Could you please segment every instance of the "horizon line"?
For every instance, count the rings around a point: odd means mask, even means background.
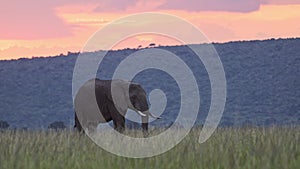
[[[139,50],[152,48],[167,47],[176,47],[194,45],[202,45],[209,44],[216,45],[220,45],[232,43],[243,43],[248,42],[267,41],[286,40],[291,40],[300,39],[300,37],[288,37],[282,38],[278,37],[280,38],[272,38],[260,39],[242,40],[237,40],[222,42],[213,42],[207,43],[189,44],[171,45],[162,45],[158,44],[158,47],[154,42],[149,44],[147,47],[139,48],[130,48],[130,47],[119,49],[102,50],[102,49],[97,50],[93,51],[87,51],[82,53],[85,53],[100,52],[104,51],[109,52],[107,51],[117,52],[115,51],[130,50]],[[43,58],[44,58],[65,57],[71,54],[79,54],[82,52],[80,51],[67,51],[66,53],[62,53],[50,56],[38,56],[24,57],[8,59],[1,59],[0,57],[0,61],[9,61],[26,60],[24,59],[29,60]],[[150,44],[154,44],[153,46]]]

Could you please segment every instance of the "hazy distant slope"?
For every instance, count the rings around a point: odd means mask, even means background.
[[[67,123],[71,118],[72,104],[71,91],[72,69],[76,59],[75,55],[68,57],[41,58],[35,59],[28,59],[13,61],[4,61],[0,62],[0,74],[1,79],[0,86],[0,96],[1,100],[0,107],[0,118],[8,121],[15,126],[26,127],[38,127],[40,126],[47,127],[48,123],[55,120],[63,120]]]
[[[300,72],[300,39],[296,39],[294,40],[258,41],[254,42],[232,43],[217,46],[217,51],[218,50],[225,69],[228,85],[228,99],[225,117],[237,117],[237,119],[241,117],[245,118],[249,120],[256,119],[256,123],[262,124],[263,123],[288,124],[295,123],[300,124],[300,82],[299,78]],[[240,120],[235,120],[236,122]]]
[[[223,44],[214,44],[220,56],[225,70],[227,81],[227,101],[224,115],[220,124],[227,125],[258,124],[258,125],[281,124],[300,124],[300,48],[300,39],[289,39],[287,40],[275,40],[243,42],[235,42]],[[49,123],[58,120],[62,120],[68,125],[73,124],[72,92],[72,74],[77,55],[69,53],[69,56],[63,56],[48,58],[23,59],[7,61],[0,61],[0,120],[6,120],[14,127],[46,128]],[[201,105],[198,123],[203,123],[210,105],[210,86],[207,74],[201,63],[196,62],[190,57],[190,53],[182,49],[185,47],[160,47],[175,53],[190,66],[195,68],[197,75],[201,97]],[[147,82],[151,81],[157,77],[158,72],[152,70],[134,79],[143,84],[148,92],[157,86],[166,90],[168,96],[172,98],[168,103],[167,109],[164,115],[167,118],[153,124],[167,125],[175,119],[176,113],[172,113],[179,108],[177,99],[179,95],[173,95],[172,89],[177,90],[176,84],[167,75],[160,72],[160,76],[169,81],[171,85],[166,87],[159,83],[150,85]],[[111,72],[99,72],[100,77],[110,77],[114,68],[121,59],[137,50],[110,51],[108,61]],[[197,68],[199,64],[201,68]]]

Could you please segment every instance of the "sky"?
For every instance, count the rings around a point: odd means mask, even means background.
[[[205,34],[208,39],[212,42],[224,42],[242,40],[257,40],[275,38],[285,38],[300,37],[300,0],[154,0],[150,1],[144,0],[51,0],[44,1],[38,0],[12,0],[6,1],[2,0],[0,3],[0,60],[8,59],[27,58],[43,56],[52,56],[61,54],[65,54],[69,51],[74,52],[79,52],[93,34],[115,20],[128,15],[144,12],[157,12],[170,14],[184,19],[194,25]],[[152,43],[159,45],[175,45],[179,42],[169,37],[165,37],[158,35],[143,34],[143,35],[133,36],[123,40],[112,49],[132,48],[136,48],[140,45],[146,47]],[[117,33],[112,30],[111,34]]]

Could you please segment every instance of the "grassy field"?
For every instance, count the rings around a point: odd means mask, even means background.
[[[203,168],[208,169],[230,169],[234,168],[243,169],[269,169],[300,169],[300,127],[271,127],[269,128],[219,128],[207,142],[200,144],[197,142],[200,129],[193,129],[189,135],[178,145],[166,153],[151,158],[137,159],[119,157],[108,152],[100,148],[95,144],[86,136],[70,131],[52,132],[40,131],[0,131],[0,169],[16,169],[20,168],[29,169],[57,169],[61,168],[66,169],[91,169],[95,168],[99,169],[136,169],[153,168],[176,169],[176,168],[185,169]]]

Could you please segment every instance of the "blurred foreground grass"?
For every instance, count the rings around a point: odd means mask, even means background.
[[[193,129],[187,137],[182,142],[166,153],[153,157],[141,159],[135,159],[116,156],[102,149],[92,142],[87,136],[71,131],[9,131],[11,130],[0,131],[0,169],[16,169],[20,168],[29,169],[79,169],[83,168],[90,169],[96,168],[99,169],[127,169],[162,168],[166,169],[187,168],[192,169],[196,168],[215,169],[229,169],[236,168],[241,169],[245,168],[250,169],[256,168],[271,169],[300,169],[300,127],[279,127],[261,128],[249,127],[247,128],[221,128],[217,129],[211,138],[203,144],[199,144],[198,140],[200,129]]]

